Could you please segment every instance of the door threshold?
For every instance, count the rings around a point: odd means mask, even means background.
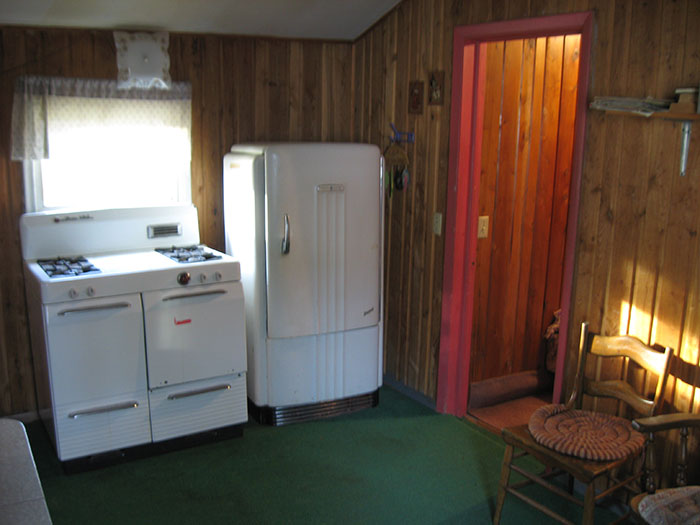
[[[552,395],[552,391],[543,391],[543,392],[505,401],[491,406],[476,408],[470,408],[467,415],[469,420],[495,433],[499,434],[503,428],[520,425],[528,423],[531,415],[536,409],[547,404],[551,403]]]

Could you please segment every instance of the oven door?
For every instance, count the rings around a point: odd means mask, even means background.
[[[246,371],[245,329],[243,291],[240,282],[229,282],[142,293],[144,310],[149,384],[150,389],[191,381]]]
[[[47,305],[44,311],[56,434],[56,446],[59,458],[63,461],[115,449],[151,442],[144,347],[141,297],[137,294],[124,295]]]

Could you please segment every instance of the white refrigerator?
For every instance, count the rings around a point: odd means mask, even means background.
[[[245,301],[248,362],[248,395],[251,414],[261,422],[278,425],[340,414],[376,405],[382,380],[383,161],[379,149],[374,145],[346,143],[280,143],[276,144],[234,145],[224,159],[223,178],[226,251],[240,262]]]

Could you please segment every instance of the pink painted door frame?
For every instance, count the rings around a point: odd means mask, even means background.
[[[571,186],[561,299],[562,312],[553,397],[555,402],[561,400],[573,282],[575,242],[578,218],[592,34],[593,30],[593,12],[569,14],[457,27],[454,32],[453,49],[453,70],[445,249],[441,327],[436,408],[439,412],[462,416],[466,415],[468,405],[474,286],[476,263],[477,222],[481,152],[485,66],[485,42],[579,33],[581,37]]]

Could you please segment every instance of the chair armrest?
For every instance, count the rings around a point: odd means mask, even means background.
[[[644,418],[636,419],[632,421],[632,425],[635,430],[645,433],[654,432],[677,428],[700,427],[700,414],[680,413],[666,414]]]

